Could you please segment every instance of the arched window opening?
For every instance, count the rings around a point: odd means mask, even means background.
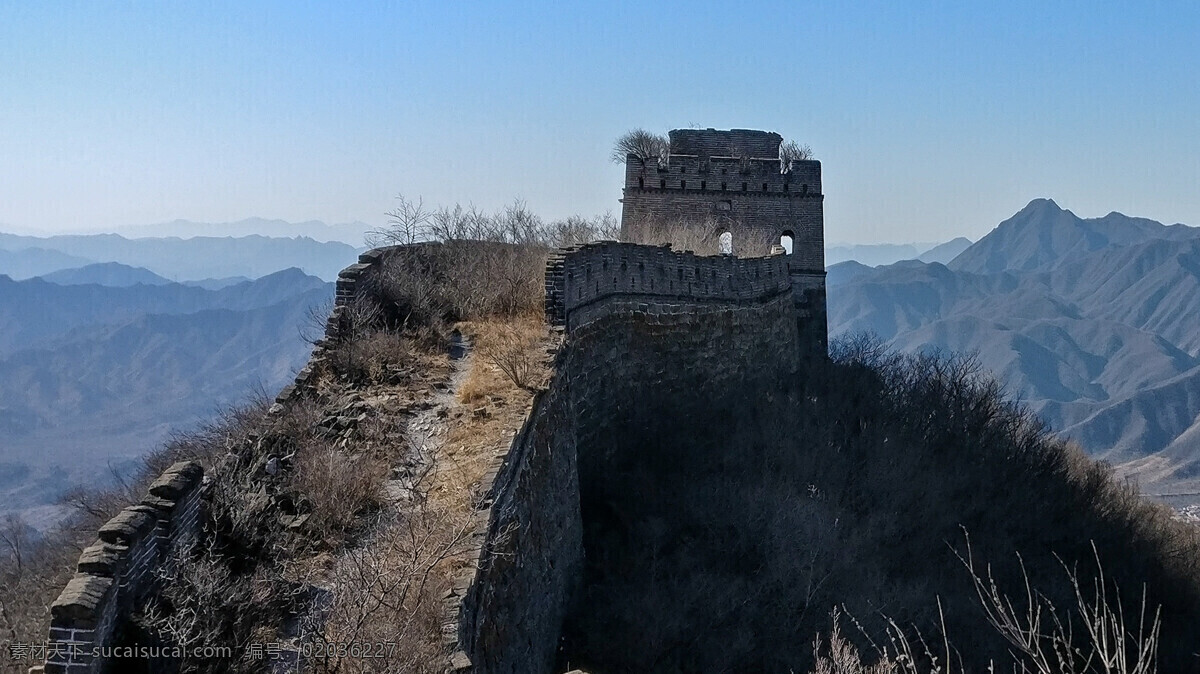
[[[764,182],[762,185],[762,190],[763,192],[767,192],[769,188],[768,183]]]
[[[687,188],[687,181],[685,180],[681,180],[681,189],[686,190]]]
[[[706,181],[701,181],[700,185],[700,189],[703,191],[707,190],[706,189]]]
[[[638,180],[638,186],[639,188],[643,188],[645,187],[644,182],[644,177],[639,177]]]
[[[664,179],[660,179],[660,189],[666,189],[666,180]]]
[[[791,230],[784,231],[780,238],[780,244],[783,248],[786,256],[793,254],[794,235]]]
[[[733,251],[732,234],[728,230],[719,235],[719,250],[721,255],[732,255]]]

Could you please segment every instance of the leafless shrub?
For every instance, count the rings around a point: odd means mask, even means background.
[[[1145,585],[1137,615],[1127,618],[1119,592],[1110,596],[1110,579],[1106,579],[1094,542],[1092,549],[1098,571],[1088,590],[1075,570],[1060,560],[1073,590],[1075,614],[1059,610],[1046,596],[1032,587],[1024,562],[1020,559],[1023,582],[1023,600],[1016,603],[1000,589],[989,566],[982,572],[976,569],[968,537],[965,554],[954,552],[971,575],[979,601],[985,612],[989,623],[1012,646],[1021,672],[1088,674],[1154,674],[1157,670],[1157,655],[1160,632],[1161,606],[1155,607],[1150,617]]]
[[[300,339],[309,344],[315,344],[325,339],[328,320],[334,307],[334,299],[331,297],[325,301],[306,307],[302,323],[297,328]]]
[[[308,663],[312,671],[329,673],[349,671],[437,673],[444,671],[444,653],[440,638],[444,615],[442,598],[449,586],[448,573],[452,561],[467,550],[471,520],[431,507],[426,499],[420,498],[393,523],[380,522],[375,528],[380,532],[370,544],[347,551],[326,583],[333,600],[324,613],[309,620],[302,638],[314,645],[314,658]],[[338,644],[383,644],[366,659],[338,650]]]
[[[411,362],[414,351],[414,340],[409,336],[392,330],[365,331],[350,338],[344,339],[333,346],[329,356],[337,375],[343,382],[366,385],[392,383],[394,371]]]
[[[326,547],[339,548],[355,530],[360,528],[363,515],[380,507],[383,501],[383,481],[388,473],[388,466],[378,459],[323,442],[310,442],[300,448],[293,460],[296,467],[289,484],[307,503],[309,514],[306,530]]]
[[[692,252],[699,255],[715,255],[720,253],[720,234],[732,227],[729,223],[710,217],[701,222],[693,222],[682,219],[670,218],[656,219],[645,224],[628,242],[651,245],[671,244],[674,250]]]
[[[425,208],[423,199],[419,197],[414,201],[401,194],[396,197],[398,204],[395,209],[387,213],[388,225],[385,229],[369,231],[366,241],[369,246],[377,246],[411,244],[421,240],[426,233],[434,212]]]
[[[170,562],[159,566],[156,570],[162,589],[133,620],[143,632],[159,642],[187,648],[185,656],[179,660],[180,671],[207,673],[231,672],[238,674],[262,671],[263,660],[253,655],[252,643],[266,641],[261,635],[274,635],[276,626],[302,609],[305,601],[305,586],[289,579],[287,565],[255,563],[251,560],[230,558],[230,551],[223,551],[217,539],[210,539],[209,546],[196,555],[184,550],[176,550]],[[195,652],[205,652],[205,657],[196,657]],[[215,649],[206,652],[200,648]]]
[[[610,213],[588,219],[581,216],[571,216],[565,219],[551,222],[546,229],[546,246],[553,248],[558,248],[579,245],[596,241],[618,240],[620,235],[620,222]]]
[[[810,146],[806,145],[801,145],[795,141],[790,140],[782,143],[779,148],[779,157],[782,164],[787,164],[794,161],[810,160],[814,157]]]
[[[619,137],[615,142],[611,157],[613,163],[625,163],[631,155],[644,162],[655,160],[665,161],[670,147],[669,139],[665,136],[655,134],[639,128],[627,132]]]
[[[535,390],[536,386],[544,377],[543,354],[538,350],[543,336],[542,331],[528,324],[519,325],[507,324],[489,324],[478,338],[477,351],[483,359],[497,368],[517,387],[529,391]]]

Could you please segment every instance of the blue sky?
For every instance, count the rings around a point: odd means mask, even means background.
[[[898,2],[377,3],[235,2],[0,2],[0,224],[47,231],[99,228],[173,220],[228,221],[250,217],[383,223],[397,193],[494,209],[518,196],[547,217],[619,211],[621,168],[607,160],[613,139],[627,128],[734,127],[770,129],[810,145],[823,164],[828,242],[942,241],[962,234],[975,239],[1035,197],[1048,197],[1086,217],[1113,211],[1200,226],[1200,5],[1193,3],[1050,3]]]

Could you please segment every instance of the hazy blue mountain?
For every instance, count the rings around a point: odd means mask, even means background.
[[[825,250],[826,265],[830,266],[851,261],[870,267],[889,265],[897,262],[914,259],[929,262],[947,263],[971,245],[971,241],[962,236],[951,241],[939,244],[925,243],[885,244],[849,244],[828,246]]]
[[[104,482],[111,466],[119,472],[129,470],[144,453],[160,445],[173,432],[212,418],[222,407],[242,401],[258,388],[271,393],[282,387],[307,360],[312,347],[301,338],[310,310],[330,301],[334,285],[292,269],[214,291],[174,284],[117,288],[89,285],[61,286],[36,279],[18,282],[0,278],[0,407],[0,510],[19,510],[44,524],[55,496],[74,485]]]
[[[941,349],[978,352],[979,360],[1058,431],[1074,439],[1093,454],[1142,473],[1148,483],[1164,488],[1200,477],[1200,230],[1115,214],[1083,221],[1048,200],[1036,200],[946,265],[908,261],[873,269],[849,263],[828,268],[829,323],[832,336],[870,330],[901,350]]]
[[[890,264],[898,261],[916,258],[921,251],[916,244],[857,244],[853,245],[842,245],[826,246],[825,253],[827,266],[848,261],[855,261],[868,266],[876,266]]]
[[[1178,224],[1167,226],[1152,220],[1131,217],[1113,212],[1101,218],[1082,219],[1048,199],[1036,199],[963,252],[949,264],[954,269],[982,273],[1009,270],[1033,271],[1054,269],[1061,261],[1078,259],[1082,255],[1109,247],[1140,243],[1155,239],[1182,240],[1200,236],[1200,229]]]
[[[267,219],[254,217],[228,223],[206,223],[179,219],[170,222],[147,225],[124,226],[112,228],[111,232],[132,238],[141,237],[242,237],[252,235],[281,238],[306,237],[319,242],[341,242],[357,248],[364,245],[365,236],[372,226],[360,221],[330,224],[317,220],[293,223],[278,219]]]
[[[270,305],[304,292],[330,287],[328,283],[293,268],[214,291],[174,283],[156,286],[140,285],[119,288],[94,285],[63,286],[38,279],[14,281],[0,276],[0,357],[17,350],[37,347],[81,327],[120,323],[145,314],[187,314],[218,308],[245,310]]]
[[[141,267],[133,267],[114,262],[90,264],[79,268],[65,269],[41,275],[42,280],[61,285],[79,285],[94,284],[112,287],[126,287],[140,284],[149,285],[165,285],[172,282]]]
[[[246,277],[238,276],[240,277],[213,278],[198,280],[180,281],[184,285],[204,288],[210,290],[217,290],[234,285],[252,280]]]
[[[20,280],[38,276],[60,270],[84,266],[94,262],[86,258],[67,254],[60,251],[36,247],[20,246],[11,250],[0,248],[0,273],[13,279]]]
[[[256,278],[286,267],[297,267],[309,274],[328,280],[336,280],[337,273],[355,258],[359,249],[339,242],[320,242],[307,238],[272,238],[258,235],[239,237],[148,238],[130,239],[114,234],[52,236],[45,238],[0,234],[0,249],[12,251],[39,247],[86,259],[84,263],[96,261],[115,262],[144,268],[171,280],[193,280],[240,276]],[[78,262],[66,266],[75,267],[82,266]]]
[[[964,237],[958,237],[948,242],[940,244],[929,249],[919,255],[916,259],[922,262],[931,263],[935,262],[944,264],[948,263],[972,245],[971,240]]]

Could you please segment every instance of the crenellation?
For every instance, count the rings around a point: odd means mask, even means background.
[[[99,528],[97,541],[83,550],[76,566],[76,573],[51,606],[51,620],[47,644],[48,656],[42,670],[47,673],[103,672],[110,669],[106,660],[92,657],[93,646],[110,646],[122,629],[134,605],[155,588],[160,570],[168,567],[174,550],[198,541],[203,469],[196,462],[177,462],[151,483],[143,502],[125,508]]]

